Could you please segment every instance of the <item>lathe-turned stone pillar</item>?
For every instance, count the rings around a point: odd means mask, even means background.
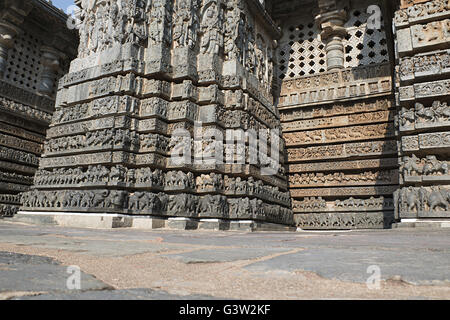
[[[8,53],[10,49],[14,47],[14,37],[19,33],[19,29],[13,25],[7,22],[0,22],[0,78],[2,78],[4,74],[7,64]]]
[[[60,60],[62,57],[61,53],[57,50],[51,47],[43,46],[41,50],[42,55],[41,62],[43,66],[43,70],[41,76],[38,92],[48,96],[52,96],[54,91],[55,83],[60,67]]]
[[[346,11],[342,9],[337,9],[333,1],[329,1],[325,4],[319,2],[320,14],[315,18],[322,31],[321,36],[322,41],[326,44],[327,64],[327,70],[331,71],[345,68],[344,67],[344,47],[343,40],[347,33],[346,29],[344,26],[347,16]]]

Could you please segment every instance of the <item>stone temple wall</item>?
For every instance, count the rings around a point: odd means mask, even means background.
[[[400,188],[396,195],[396,215],[401,220],[433,218],[438,219],[450,218],[450,175],[449,170],[450,160],[450,79],[450,2],[442,0],[426,1],[410,1],[403,2],[401,9],[396,12],[394,21],[396,35],[397,71],[398,75],[397,92],[400,150]]]
[[[287,150],[288,160],[289,183],[297,226],[303,229],[335,229],[380,228],[389,226],[393,221],[394,204],[392,194],[398,187],[398,174],[396,130],[394,125],[395,109],[393,90],[393,60],[389,10],[383,1],[327,1],[297,2],[302,10],[290,10],[291,2],[279,2],[273,11],[283,28],[283,35],[277,50],[277,79],[279,83],[279,99],[278,103]],[[380,10],[380,25],[373,27],[369,25],[371,14],[367,10],[370,5],[377,5]]]
[[[187,0],[156,0],[149,2],[132,0],[112,1],[78,1],[82,9],[78,58],[71,63],[70,70],[59,82],[55,113],[48,131],[44,154],[35,178],[33,190],[23,195],[23,211],[103,213],[164,217],[193,228],[206,224],[216,223],[218,228],[227,229],[245,220],[292,225],[293,219],[283,160],[284,145],[281,136],[279,114],[274,105],[272,88],[274,69],[274,40],[281,35],[259,1]],[[268,148],[279,147],[273,158],[280,157],[281,165],[269,157],[265,157],[248,135],[240,146],[246,151],[243,161],[208,162],[199,158],[211,149],[210,159],[230,154],[220,148],[228,129],[271,131]],[[188,154],[186,149],[195,151],[188,156],[189,161],[177,163],[172,156],[181,153]],[[264,174],[264,167],[274,170],[272,175]],[[212,128],[216,139],[206,137]]]
[[[77,39],[75,34],[65,27],[67,16],[45,1],[21,1],[15,0],[0,2],[0,216],[11,216],[17,212],[20,204],[20,192],[27,191],[33,183],[33,175],[36,170],[43,147],[45,136],[54,108],[54,100],[57,84],[56,80],[67,71],[69,61],[74,58]],[[53,30],[60,30],[56,34]]]
[[[23,194],[23,215],[31,212],[51,215],[114,216],[120,225],[129,226],[142,217],[188,228],[208,227],[230,229],[267,223],[310,229],[389,228],[393,222],[449,218],[450,196],[449,80],[450,60],[450,2],[445,0],[141,0],[76,0],[80,9],[78,57],[71,62],[69,73],[60,79],[54,103],[54,81],[64,70],[65,62],[72,57],[64,39],[69,39],[67,28],[54,19],[40,21],[33,12],[51,8],[42,0],[30,1],[40,6],[25,5],[28,1],[8,0],[1,8],[0,32],[13,38],[0,37],[0,123],[0,190],[9,190],[0,199],[2,209],[14,214],[21,201],[16,194],[28,190],[41,153],[45,130],[53,115],[32,190]],[[234,146],[226,143],[230,132],[243,154],[235,153]],[[262,130],[268,137],[255,142],[254,135]],[[181,163],[177,154],[186,156]],[[39,20],[44,27],[34,27]]]

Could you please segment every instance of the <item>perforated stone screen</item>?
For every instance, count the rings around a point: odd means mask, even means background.
[[[308,20],[300,19],[293,19],[285,25],[283,32],[283,37],[280,42],[280,45],[277,52],[278,62],[278,78],[281,80],[290,79],[314,74],[326,71],[326,56],[325,47],[319,38],[319,31],[317,26],[312,19]],[[302,20],[302,24],[297,22]]]
[[[24,32],[17,36],[14,41],[15,43],[14,48],[9,51],[8,64],[4,76],[4,80],[23,88],[35,92],[37,91],[40,73],[42,69],[40,47],[43,41],[28,32]]]
[[[277,71],[277,76],[279,81],[287,80],[304,76],[325,72],[327,68],[325,45],[320,39],[318,26],[314,21],[314,17],[311,16],[307,17],[299,17],[291,18],[284,23],[283,30],[283,36],[277,51],[278,66]],[[373,29],[369,28],[367,23],[370,16],[367,12],[367,7],[366,7],[351,10],[348,14],[348,20],[345,26],[347,28],[348,34],[344,40],[345,56],[345,68],[363,66],[387,62],[389,58],[386,35],[385,31],[383,18],[381,17],[381,29]]]
[[[347,29],[348,34],[344,41],[345,53],[345,68],[362,66],[386,62],[389,60],[386,36],[384,25],[383,17],[381,17],[381,28],[379,29],[369,27],[367,23],[370,16],[366,11],[366,8],[362,9],[355,9],[349,12],[349,19],[345,25]]]

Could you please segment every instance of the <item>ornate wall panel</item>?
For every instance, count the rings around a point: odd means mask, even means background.
[[[281,138],[279,114],[274,104],[273,92],[275,40],[280,37],[279,30],[259,1],[225,0],[165,0],[145,1],[123,0],[119,2],[102,0],[90,7],[88,2],[78,1],[83,13],[78,56],[71,64],[69,73],[60,80],[55,111],[46,139],[44,154],[34,181],[33,190],[23,195],[25,211],[94,212],[198,219],[247,220],[294,225],[284,165],[284,143]],[[185,148],[202,151],[213,150],[212,156],[225,151],[214,149],[224,143],[226,129],[278,130],[275,137],[270,137],[269,147],[278,143],[281,165],[261,155],[256,163],[250,157],[262,153],[247,141],[243,147],[246,155],[242,162],[212,164],[198,161],[200,155],[196,150],[182,163],[174,162],[172,156]],[[202,139],[191,134],[206,134],[208,129],[216,129],[224,138]],[[268,166],[274,169],[273,175],[265,175],[261,169]],[[191,136],[183,137],[175,133],[182,128]],[[199,130],[194,127],[197,121],[204,125]]]
[[[276,4],[274,13],[278,15],[283,28],[283,35],[277,52],[278,64],[279,98],[278,103],[287,150],[290,193],[293,199],[293,209],[298,227],[306,229],[348,229],[389,227],[394,217],[393,192],[398,189],[399,180],[397,155],[398,147],[394,122],[396,114],[393,96],[393,60],[388,43],[391,17],[382,15],[379,28],[371,28],[371,13],[366,9],[371,5],[378,5],[381,12],[389,12],[382,1],[332,1],[329,8],[318,6],[316,1],[307,4],[302,0],[303,8],[289,14],[287,9],[291,4],[285,0],[286,11],[281,3]],[[335,19],[327,22],[327,16],[331,16]]]
[[[404,1],[401,8],[396,12],[394,21],[397,40],[398,70],[397,92],[400,150],[400,189],[396,194],[396,215],[401,219],[415,219],[450,218],[449,204],[450,200],[449,194],[450,182],[448,168],[450,156],[450,119],[449,96],[450,92],[449,71],[450,62],[449,57],[450,42],[449,33],[450,2],[441,0],[431,1]]]
[[[1,20],[0,43],[0,216],[11,216],[17,212],[21,203],[19,193],[28,190],[33,183],[33,177],[39,162],[39,157],[44,149],[45,133],[51,120],[54,104],[58,78],[67,71],[68,61],[74,57],[74,51],[77,44],[77,37],[66,26],[67,16],[47,2],[41,1],[24,1],[20,0],[11,5],[11,1],[3,1],[0,5]],[[55,42],[55,30],[60,30],[60,36],[65,37],[64,41]]]

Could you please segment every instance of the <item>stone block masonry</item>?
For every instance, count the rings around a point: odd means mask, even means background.
[[[56,102],[56,109],[48,131],[43,156],[31,190],[23,195],[23,212],[71,213],[82,214],[109,214],[163,218],[169,218],[168,226],[183,225],[187,228],[217,225],[217,229],[230,228],[229,220],[290,225],[294,223],[284,164],[284,144],[279,135],[270,137],[269,147],[277,145],[279,163],[274,163],[275,172],[269,176],[263,173],[264,161],[251,161],[252,156],[262,153],[247,140],[242,144],[246,155],[243,162],[212,163],[197,161],[200,154],[211,148],[216,152],[226,152],[215,148],[216,143],[221,143],[229,129],[260,130],[280,130],[279,112],[274,105],[272,86],[274,62],[274,39],[279,38],[279,31],[259,3],[250,1],[193,0],[103,1],[91,5],[79,2],[84,18],[80,25],[80,45],[77,58],[71,64],[69,73],[60,80]],[[173,155],[193,146],[194,151],[181,163],[173,162]],[[221,139],[198,139],[197,134],[205,134],[210,128],[223,135]],[[177,136],[181,129],[187,136]],[[135,220],[139,226],[144,222]]]
[[[76,57],[77,34],[66,27],[67,16],[44,0],[15,0],[13,1],[2,1],[0,5],[0,217],[5,216],[9,217],[16,214],[21,204],[20,192],[28,191],[33,182],[33,176],[38,167],[39,158],[43,151],[46,130],[49,125],[54,109],[57,80],[68,71],[68,63]],[[54,30],[61,30],[56,34]]]

